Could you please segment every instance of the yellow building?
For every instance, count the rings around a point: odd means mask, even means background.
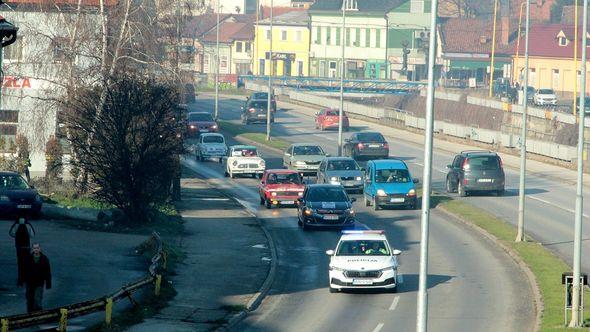
[[[577,69],[574,68],[574,25],[548,24],[531,27],[529,34],[529,74],[528,85],[537,89],[543,88],[552,89],[563,96],[571,97],[576,83],[578,92],[580,91],[581,61],[582,28],[580,25],[578,33]],[[524,37],[520,37],[518,58],[514,54],[512,64],[514,81],[523,86],[525,61],[524,54]],[[587,66],[588,70],[587,74],[590,78],[590,66]],[[590,86],[589,79],[586,89]]]
[[[297,10],[273,17],[272,38],[273,72],[273,76],[309,76],[309,58],[310,36],[307,11]],[[254,55],[253,73],[256,75],[268,75],[270,72],[270,63],[269,59],[271,34],[270,29],[270,19],[265,19],[258,22],[256,29],[254,47],[253,51]]]

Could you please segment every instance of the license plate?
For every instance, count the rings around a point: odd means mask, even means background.
[[[377,144],[369,144],[368,146],[371,148],[378,148],[382,146],[378,144]]]
[[[207,129],[200,129],[200,132],[205,133],[209,132],[209,130]]]
[[[391,198],[390,201],[392,203],[398,203],[403,202],[406,200],[403,198]]]
[[[17,208],[20,209],[28,209],[32,208],[32,205],[17,205]]]
[[[259,114],[256,116],[261,117],[265,117],[265,115],[263,114]]]
[[[493,182],[493,179],[479,179],[476,181],[485,183],[489,183]]]
[[[324,220],[338,220],[339,216],[337,215],[324,215]]]
[[[371,285],[373,284],[373,280],[361,279],[353,279],[352,285]]]
[[[293,204],[296,202],[292,201],[282,201],[279,203],[289,205],[291,204]]]

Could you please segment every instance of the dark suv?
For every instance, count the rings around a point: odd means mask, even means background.
[[[267,119],[267,108],[268,102],[265,100],[255,100],[249,99],[242,108],[241,112],[241,119],[243,124],[248,124],[254,122],[262,122],[266,123]],[[274,112],[270,111],[270,123],[274,122]]]
[[[453,163],[446,166],[449,170],[446,179],[446,186],[447,192],[458,192],[461,197],[467,196],[470,192],[479,191],[493,192],[500,196],[504,194],[505,188],[505,175],[502,164],[502,160],[495,152],[478,150],[471,150],[469,151],[464,151],[454,157]]]

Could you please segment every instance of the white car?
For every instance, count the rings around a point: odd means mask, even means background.
[[[330,256],[329,273],[329,288],[331,293],[347,289],[359,289],[380,288],[395,292],[398,284],[398,266],[397,256],[401,254],[400,250],[391,249],[383,230],[373,231],[344,230],[335,250],[329,250],[325,253]]]
[[[245,145],[235,145],[230,147],[227,156],[223,157],[222,162],[225,176],[229,176],[231,178],[238,174],[245,174],[261,178],[265,170],[265,161],[260,156],[256,147]]]
[[[538,89],[534,96],[534,103],[537,105],[544,106],[549,105],[553,105],[553,106],[557,104],[557,97],[552,89]]]
[[[218,158],[220,163],[223,157],[227,154],[227,148],[223,134],[215,133],[204,133],[199,136],[197,144],[195,148],[195,156],[197,160],[202,161],[209,158]]]

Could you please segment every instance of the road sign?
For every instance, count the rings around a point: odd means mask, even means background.
[[[565,291],[564,306],[564,325],[568,326],[567,325],[568,321],[568,316],[567,312],[572,310],[572,303],[573,273],[571,272],[563,272],[562,275],[561,281],[564,286]],[[588,285],[588,274],[580,274],[580,284],[582,287]],[[580,312],[584,312],[584,292],[583,289],[580,293]],[[583,323],[583,314],[580,317],[580,322]]]

